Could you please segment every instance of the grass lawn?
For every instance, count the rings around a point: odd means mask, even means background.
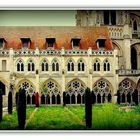
[[[84,105],[67,105],[66,107],[60,106],[41,106],[35,110],[35,107],[28,107],[27,110],[27,117],[26,123],[27,121],[26,129],[29,130],[77,130],[86,129],[85,124],[85,110]],[[127,112],[122,109],[120,111],[120,106],[112,104],[94,104],[92,110],[92,129],[95,130],[140,130],[140,106],[135,107]],[[12,115],[4,115],[3,120],[0,124],[0,129],[17,129],[17,116],[15,111]]]

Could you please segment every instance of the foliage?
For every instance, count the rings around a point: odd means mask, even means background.
[[[12,94],[11,90],[8,95],[8,113],[11,114],[12,114],[13,106]]]

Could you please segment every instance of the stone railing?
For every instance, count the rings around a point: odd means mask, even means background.
[[[41,55],[60,55],[61,54],[61,50],[40,50],[39,53]]]
[[[139,39],[140,37],[140,32],[136,30],[132,30],[132,38],[135,39]]]
[[[118,74],[121,76],[140,76],[140,69],[136,70],[130,70],[132,69],[127,70],[129,69],[125,70],[127,69],[120,70],[122,69],[118,70]]]
[[[28,50],[18,50],[14,51],[14,55],[18,55],[16,56],[21,55],[35,55],[35,50],[30,50],[26,49]]]
[[[73,50],[28,50],[28,49],[26,50],[22,49],[24,50],[20,49],[22,50],[13,50],[13,52],[12,52],[14,56],[33,56],[38,55],[42,56],[51,55],[114,55],[114,51],[110,50],[112,51],[106,50],[91,50],[93,49],[87,50],[79,50],[81,49]],[[0,50],[0,56],[9,56],[10,54],[10,50]]]
[[[108,26],[109,34],[111,38],[115,39],[119,39],[123,38],[123,27],[121,26]]]
[[[113,51],[100,50],[93,50],[92,53],[92,55],[113,55],[114,54]]]
[[[5,50],[0,50],[0,56],[9,56],[9,50],[7,50],[3,49]]]

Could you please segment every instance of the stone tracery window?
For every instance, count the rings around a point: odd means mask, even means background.
[[[100,71],[100,63],[98,59],[97,58],[93,64],[93,70],[96,71]]]
[[[107,58],[106,60],[105,58],[103,66],[105,72],[106,71],[110,71],[110,64]]]
[[[78,62],[78,71],[85,71],[85,64],[81,58]]]
[[[85,87],[83,83],[79,80],[76,79],[74,80],[68,84],[66,91],[67,95],[68,100],[67,98],[68,105],[70,103],[74,104],[77,103],[79,104],[84,103],[84,99]]]
[[[119,85],[119,89],[120,97],[119,96],[120,103],[124,103],[128,102],[129,103],[133,102],[134,98],[133,100],[133,95],[135,88],[135,84],[128,79],[126,79],[122,81]]]
[[[67,67],[67,71],[74,71],[74,64],[72,60],[70,59],[68,62]]]
[[[24,64],[22,60],[20,60],[22,59],[18,60],[17,65],[17,71],[24,71]]]
[[[109,101],[107,102],[111,102],[112,95],[111,97],[111,95],[112,91],[111,86],[108,81],[107,81],[103,79],[100,80],[94,84],[93,88],[93,92],[94,94],[92,95],[97,97],[97,100],[95,102],[101,103],[105,101],[103,100]]]
[[[28,63],[28,71],[35,71],[35,65],[32,59],[30,59]]]
[[[42,93],[43,93],[41,97],[42,97],[42,103],[45,104],[50,104],[50,97],[51,99],[51,103],[54,104],[60,104],[61,103],[60,92],[61,94],[60,89],[60,88],[58,84],[54,81],[53,80],[49,80],[45,82],[42,87]],[[46,97],[46,101],[45,103],[45,99]]]
[[[35,88],[34,87],[31,83],[27,81],[22,81],[24,82],[20,82],[20,84],[18,86],[18,91],[20,88],[24,88],[25,89],[27,94],[33,94],[35,92]]]
[[[42,72],[43,71],[48,71],[49,69],[48,63],[47,60],[44,59],[41,65]]]
[[[52,63],[52,71],[59,71],[59,64],[57,60],[55,58]]]

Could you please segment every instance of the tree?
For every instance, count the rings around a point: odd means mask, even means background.
[[[25,89],[20,89],[18,94],[16,95],[18,96],[17,99],[17,108],[18,122],[18,128],[22,130],[23,129],[25,128],[26,118],[26,93]]]
[[[1,89],[0,90],[0,123],[2,121],[3,111],[3,93]]]
[[[66,98],[66,92],[63,92],[63,106],[66,106],[66,100],[67,96]]]
[[[89,88],[86,88],[85,93],[85,112],[86,126],[87,128],[91,128],[92,126],[92,102],[91,93]]]
[[[13,106],[12,94],[11,90],[8,95],[8,113],[11,114],[12,114]]]
[[[39,92],[35,93],[35,103],[36,107],[39,107],[39,93],[37,93]]]

